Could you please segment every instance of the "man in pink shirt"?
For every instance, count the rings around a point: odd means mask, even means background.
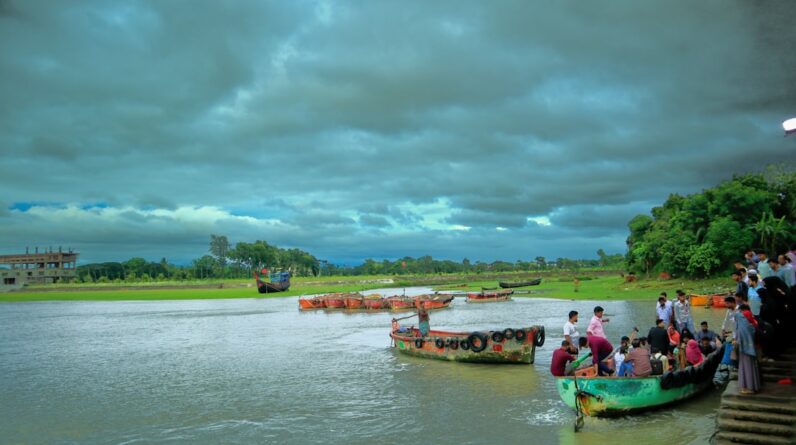
[[[609,319],[601,319],[604,311],[603,307],[597,306],[594,309],[594,315],[591,320],[587,328],[586,333],[589,336],[596,336],[608,339],[604,332],[603,325],[604,322],[609,322]]]

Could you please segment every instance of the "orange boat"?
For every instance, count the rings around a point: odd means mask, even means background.
[[[717,308],[724,308],[726,307],[724,299],[728,295],[724,294],[715,294],[711,296],[712,302],[712,307]]]
[[[363,304],[364,308],[370,310],[377,310],[386,309],[385,304],[385,299],[378,297],[366,297]]]
[[[310,298],[299,298],[299,310],[306,310],[321,309],[325,307],[325,303],[323,299],[317,296]]]
[[[411,297],[399,296],[392,296],[386,298],[390,305],[390,309],[394,311],[409,310],[415,310],[415,298]]]
[[[422,304],[424,308],[428,310],[437,309],[441,309],[449,306],[454,298],[454,296],[443,294],[436,294],[432,295],[421,295],[415,298]]]
[[[325,301],[325,308],[334,309],[341,309],[345,308],[345,301],[346,295],[344,294],[336,293],[334,294],[329,294],[323,297]]]
[[[514,291],[511,289],[506,289],[508,290],[503,290],[491,292],[486,292],[482,290],[480,293],[468,293],[466,301],[469,303],[483,303],[487,302],[508,301],[512,300],[511,295]]]
[[[344,302],[346,309],[360,309],[363,305],[363,295],[356,293],[354,294],[349,294],[345,297]]]
[[[691,306],[694,307],[698,306],[702,307],[705,306],[709,306],[712,304],[712,300],[708,295],[692,294],[690,297]]]

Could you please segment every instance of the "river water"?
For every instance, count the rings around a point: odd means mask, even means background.
[[[450,308],[430,313],[432,329],[467,330],[545,325],[548,342],[537,350],[535,365],[493,365],[453,363],[400,356],[390,348],[389,330],[392,313],[298,312],[297,297],[264,299],[169,301],[10,303],[0,305],[0,442],[34,444],[144,444],[148,443],[303,444],[590,444],[623,443],[642,438],[645,444],[706,444],[712,432],[720,394],[714,391],[669,409],[618,419],[587,419],[583,432],[573,433],[574,415],[560,400],[549,372],[551,354],[562,339],[561,329],[571,309],[580,311],[579,332],[584,333],[595,302],[518,298],[511,302],[469,305],[458,297]],[[645,333],[654,320],[654,294],[648,302],[599,302],[606,310],[606,332],[612,342],[627,334],[635,323]],[[724,311],[694,308],[696,322],[708,319],[716,329]]]

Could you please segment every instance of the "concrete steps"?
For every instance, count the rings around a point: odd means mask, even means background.
[[[764,362],[760,364],[762,385],[761,391],[755,394],[740,394],[737,380],[730,381],[722,396],[716,420],[717,432],[712,441],[714,445],[742,444],[767,445],[796,444],[796,385],[782,385],[775,382],[787,377],[796,380],[796,361],[791,360],[790,351],[774,362]]]
[[[723,432],[717,433],[714,439],[714,445],[742,444],[759,445],[793,445],[793,439],[789,438],[742,432]]]

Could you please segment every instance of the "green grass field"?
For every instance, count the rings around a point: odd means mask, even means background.
[[[144,283],[134,285],[113,283],[95,284],[72,284],[29,287],[22,291],[0,293],[0,302],[49,301],[100,301],[155,300],[256,298],[274,298],[335,292],[352,292],[389,287],[401,288],[419,285],[431,287],[435,290],[460,292],[477,291],[483,287],[493,288],[498,286],[498,278],[485,279],[479,275],[422,275],[416,276],[301,277],[292,279],[292,285],[289,291],[275,294],[258,294],[253,280],[221,280],[211,281]],[[673,298],[677,289],[697,294],[724,292],[734,289],[734,283],[728,278],[721,278],[705,280],[662,280],[641,278],[635,282],[627,284],[619,274],[599,274],[591,275],[587,272],[578,273],[580,281],[577,291],[571,274],[562,275],[545,274],[541,285],[517,289],[516,298],[533,297],[584,300],[619,300],[656,299],[660,291],[665,291]],[[505,281],[520,281],[528,277],[508,276]],[[385,284],[379,280],[394,279],[394,284]]]

